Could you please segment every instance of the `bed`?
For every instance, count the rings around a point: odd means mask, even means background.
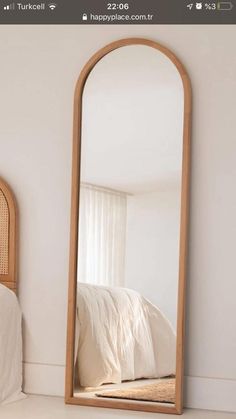
[[[75,347],[77,370],[77,380],[81,387],[96,387],[108,383],[120,383],[124,381],[145,378],[160,378],[175,374],[176,340],[176,335],[170,323],[160,310],[136,291],[124,288],[98,286],[78,283],[76,331],[76,347]]]
[[[17,294],[17,253],[16,249],[17,243],[16,206],[14,197],[9,187],[4,180],[0,178],[0,404],[18,400],[24,397],[21,391],[22,385],[22,347],[21,324],[21,312],[16,294]]]

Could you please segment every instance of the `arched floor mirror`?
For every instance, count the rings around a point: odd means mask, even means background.
[[[167,48],[151,40],[134,38],[116,41],[106,46],[93,55],[81,72],[75,89],[74,108],[72,190],[67,346],[65,403],[123,409],[181,414],[182,410],[183,388],[184,320],[187,242],[190,138],[191,91],[189,78],[180,60]]]

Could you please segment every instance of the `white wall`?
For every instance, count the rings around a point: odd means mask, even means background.
[[[180,189],[174,184],[173,187],[159,189],[158,191],[152,193],[138,194],[127,197],[127,221],[126,244],[126,255],[125,286],[129,288],[134,289],[150,300],[154,304],[158,306],[167,317],[175,329],[176,327],[178,279],[179,253],[180,206]]]
[[[82,144],[82,163],[81,170],[83,181],[129,193],[136,193],[152,191],[166,183],[173,183],[181,176],[184,97],[184,91],[181,76],[174,65],[167,56],[146,45],[129,45],[115,50],[105,56],[95,66],[86,81],[83,93]]]
[[[19,206],[20,224],[20,299],[25,321],[25,356],[26,368],[25,387],[27,391],[62,395],[64,384],[69,227],[72,116],[73,91],[76,79],[85,61],[99,48],[111,41],[128,36],[147,37],[158,41],[171,48],[185,64],[191,78],[193,87],[193,119],[190,238],[190,250],[188,267],[186,357],[185,371],[186,377],[186,405],[190,406],[236,411],[236,365],[235,358],[236,348],[235,283],[236,267],[235,259],[236,209],[235,180],[236,170],[235,112],[236,102],[236,57],[234,53],[236,30],[235,26],[144,25],[88,26],[10,26],[0,27],[0,53],[1,57],[0,76],[0,175],[7,179],[15,191]]]

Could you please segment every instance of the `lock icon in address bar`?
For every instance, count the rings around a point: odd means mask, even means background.
[[[83,21],[87,21],[88,19],[88,17],[86,13],[83,13],[82,18]]]

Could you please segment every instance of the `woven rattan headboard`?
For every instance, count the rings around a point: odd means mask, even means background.
[[[0,177],[0,283],[6,286],[15,292],[17,292],[17,274],[16,270],[17,264],[17,242],[16,244],[17,236],[17,228],[16,205],[15,199],[13,194],[11,190],[5,181]]]

